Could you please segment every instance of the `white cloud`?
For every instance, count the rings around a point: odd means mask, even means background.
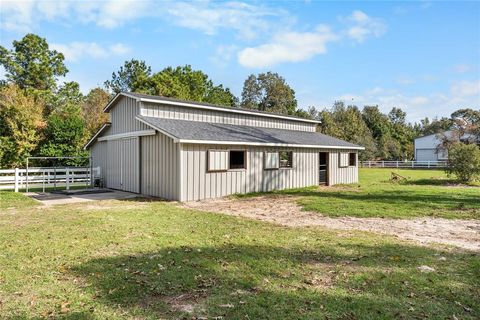
[[[235,30],[239,36],[249,39],[253,38],[260,32],[264,32],[270,29],[269,17],[289,19],[285,11],[268,7],[264,5],[255,5],[242,2],[213,2],[207,1],[183,2],[144,0],[140,1],[130,0],[84,1],[64,0],[50,1],[28,0],[1,0],[0,27],[7,30],[22,32],[31,31],[35,26],[44,21],[53,21],[68,24],[73,22],[92,23],[100,27],[110,29],[118,27],[140,18],[150,18],[163,19],[180,26],[200,31],[212,35],[223,29]]]
[[[181,2],[177,3],[166,9],[173,23],[188,28],[198,30],[210,35],[216,34],[221,29],[232,29],[237,31],[240,37],[248,39],[252,39],[256,37],[259,32],[265,32],[271,27],[266,18],[271,17],[285,17],[286,13],[282,10],[274,9],[263,6],[258,6],[241,2],[212,3],[207,1],[199,2]]]
[[[454,71],[458,73],[464,73],[468,72],[472,70],[472,66],[471,66],[467,64],[459,64],[454,66]]]
[[[238,60],[241,65],[248,67],[262,67],[271,66],[275,64],[286,62],[297,62],[307,60],[318,54],[325,54],[327,51],[327,43],[337,40],[338,37],[328,26],[320,25],[312,32],[287,32],[282,34],[278,34],[273,38],[271,42],[255,47],[251,47],[241,50],[238,56]]]
[[[480,102],[480,81],[462,81],[456,83],[452,85],[451,90],[452,94],[459,97],[462,97],[477,96]]]
[[[130,52],[130,48],[123,44],[119,43],[104,47],[94,42],[72,42],[68,44],[57,44],[55,43],[51,44],[51,48],[63,53],[67,61],[77,61],[85,57],[97,59],[103,59],[107,58],[112,55],[116,55],[120,56]]]
[[[253,47],[247,47],[240,51],[238,55],[238,60],[241,65],[254,68],[269,67],[276,64],[288,62],[298,62],[307,60],[317,55],[326,53],[328,43],[349,38],[361,43],[370,37],[378,37],[382,35],[386,32],[386,26],[381,19],[371,17],[362,11],[356,10],[349,16],[345,18],[340,17],[340,20],[347,24],[347,28],[336,33],[328,25],[319,25],[315,30],[308,32],[285,31],[282,33],[276,33],[269,42]]]
[[[360,107],[367,105],[379,105],[383,112],[388,112],[394,107],[399,107],[406,111],[410,121],[417,121],[427,116],[431,118],[444,116],[448,116],[454,111],[463,107],[480,108],[480,81],[460,81],[452,85],[449,92],[439,92],[422,95],[408,95],[395,90],[376,87],[361,93],[350,93],[342,95],[338,97],[331,97],[328,101],[342,100],[349,104],[354,104]]]
[[[386,31],[386,26],[384,22],[380,19],[371,17],[362,11],[356,9],[351,15],[346,18],[342,18],[342,20],[350,25],[346,31],[347,36],[352,39],[360,43],[365,41],[368,37],[379,37],[383,35]]]
[[[218,46],[215,53],[210,59],[213,63],[220,67],[225,67],[232,58],[239,48],[235,45],[222,45]]]

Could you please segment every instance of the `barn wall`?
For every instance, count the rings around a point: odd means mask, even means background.
[[[138,136],[133,138],[112,140],[106,141],[107,164],[106,167],[106,187],[121,190],[132,192],[140,193],[139,182],[139,140]]]
[[[271,118],[267,117],[218,111],[209,110],[178,106],[159,104],[155,103],[141,102],[140,114],[144,116],[195,121],[250,126],[276,128],[282,129],[315,132],[316,128],[316,124],[292,120]]]
[[[162,134],[158,133],[155,135],[141,137],[141,193],[146,195],[175,200],[178,199],[178,185],[179,155],[179,145],[174,143],[172,139]]]
[[[343,184],[358,183],[358,152],[356,155],[356,166],[340,167],[340,163],[339,154],[342,152],[353,152],[346,150],[331,150],[329,160],[329,185]]]
[[[101,142],[97,141],[97,142],[93,144],[90,150],[92,159],[92,165],[95,169],[95,167],[100,167],[100,176],[96,176],[96,178],[100,178],[104,180],[103,181],[104,185],[106,185],[106,180],[107,174],[106,174],[108,158],[107,160],[107,145],[106,147],[107,142],[105,141]]]
[[[318,185],[319,176],[319,151],[331,152],[329,164],[330,184],[349,183],[358,182],[358,166],[343,168],[338,168],[338,152],[343,150],[324,149],[284,148],[278,148],[238,146],[232,147],[220,145],[200,145],[186,144],[182,146],[181,167],[182,174],[180,201],[191,201],[225,196],[238,193],[242,194],[254,192],[261,192]],[[243,149],[247,150],[247,169],[229,170],[225,172],[207,172],[207,153],[209,149],[222,150],[227,149],[238,150]],[[264,170],[264,152],[281,150],[293,150],[293,168],[273,170]]]
[[[112,124],[110,132],[102,135],[103,136],[130,132],[135,131],[147,130],[152,129],[134,118],[139,114],[139,108],[135,99],[127,97],[122,97],[116,104],[115,106],[111,108],[109,112],[110,116],[110,121]]]

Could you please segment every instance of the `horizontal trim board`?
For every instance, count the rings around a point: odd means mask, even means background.
[[[286,147],[307,148],[330,149],[337,149],[360,150],[364,150],[364,147],[359,147],[337,146],[313,145],[286,144],[282,143],[273,143],[251,142],[243,142],[221,141],[199,140],[195,140],[177,139],[179,143],[192,144],[208,144],[219,145],[252,146],[258,146],[281,147]]]
[[[155,130],[144,130],[140,131],[136,131],[118,134],[112,135],[107,136],[99,138],[98,141],[102,141],[115,140],[124,138],[135,137],[153,135],[155,135]]]
[[[86,150],[104,130],[106,128],[112,125],[110,124],[112,123],[108,122],[102,125],[102,126],[95,134],[85,145],[83,149]]]

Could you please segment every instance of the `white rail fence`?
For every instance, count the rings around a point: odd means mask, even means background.
[[[360,165],[364,168],[440,168],[438,169],[447,167],[447,161],[362,161]]]
[[[36,167],[34,168],[28,168],[28,175],[27,173],[27,169],[21,169],[17,168],[13,169],[0,170],[0,190],[7,190],[12,189],[17,192],[21,189],[26,189],[28,184],[28,189],[41,189],[45,192],[45,188],[65,188],[68,190],[73,186],[82,186],[89,187],[93,182],[90,180],[100,176],[100,167],[92,168],[92,175],[89,167]]]

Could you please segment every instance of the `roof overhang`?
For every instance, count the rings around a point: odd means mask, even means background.
[[[102,125],[102,126],[94,135],[85,145],[83,148],[85,150],[86,150],[94,143],[98,136],[102,134],[106,129],[107,128],[111,126],[111,124],[112,123],[108,122]]]
[[[135,119],[141,122],[155,130],[171,138],[175,143],[194,144],[226,145],[245,146],[255,146],[278,147],[291,147],[302,148],[325,149],[333,149],[356,150],[365,150],[365,147],[355,146],[336,146],[314,145],[291,144],[283,143],[255,142],[237,141],[229,141],[207,140],[199,140],[181,139],[158,127],[149,122],[142,119],[137,116]]]
[[[256,146],[279,147],[289,147],[300,148],[323,149],[335,149],[356,150],[365,150],[364,147],[337,146],[312,145],[293,144],[275,143],[248,142],[217,141],[209,140],[193,140],[179,139],[178,142],[188,144],[201,144],[224,145],[228,145],[251,146]]]
[[[102,111],[108,113],[109,111],[116,103],[122,96],[128,97],[134,99],[138,102],[140,99],[137,97],[124,92],[119,92],[121,93],[117,93],[108,103]]]

